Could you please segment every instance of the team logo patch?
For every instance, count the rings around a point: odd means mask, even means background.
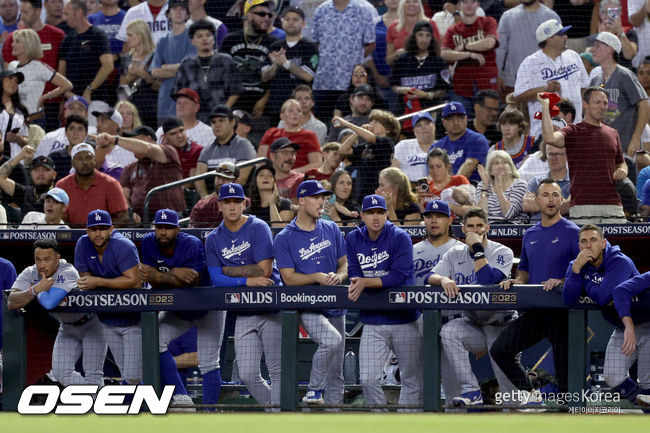
[[[406,292],[389,292],[389,302],[392,303],[406,303]]]
[[[225,296],[225,302],[228,303],[240,303],[241,301],[241,295],[238,293],[226,293]]]

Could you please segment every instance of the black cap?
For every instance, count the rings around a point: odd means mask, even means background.
[[[189,4],[188,0],[169,0],[168,6],[168,10],[173,9],[171,8],[178,6],[184,6],[189,13]]]
[[[261,165],[256,168],[254,173],[253,178],[255,178],[260,171],[265,170],[270,170],[274,177],[276,172],[273,166],[267,163],[266,163],[262,165]]]
[[[415,25],[413,29],[413,34],[417,33],[419,31],[426,31],[432,34],[433,34],[433,28],[430,22],[426,21],[420,21],[415,24]]]
[[[252,118],[251,116],[248,112],[241,110],[238,109],[233,111],[233,116],[238,119],[239,122],[249,126],[253,125],[252,124]]]
[[[283,17],[288,13],[293,12],[297,14],[304,20],[305,20],[305,14],[303,10],[297,7],[293,6],[288,6],[283,9],[281,16]]]
[[[140,126],[135,128],[133,132],[125,132],[121,134],[125,137],[134,137],[144,135],[142,136],[147,136],[151,138],[155,141],[157,141],[157,139],[154,129],[146,125],[142,125]]]
[[[12,70],[5,70],[0,72],[0,80],[1,80],[6,77],[18,76],[18,82],[19,84],[23,82],[24,80],[24,74],[21,72],[16,71]]]
[[[277,139],[271,144],[270,149],[271,153],[276,151],[290,146],[297,150],[300,148],[299,144],[293,142],[287,138],[286,137],[282,137]]]
[[[31,168],[34,168],[39,166],[43,166],[49,169],[54,170],[55,166],[54,162],[50,157],[45,155],[41,155],[41,156],[36,157],[32,160],[31,164]]]
[[[228,106],[221,104],[213,107],[210,113],[209,119],[211,119],[215,117],[224,117],[233,118],[233,112]]]
[[[183,123],[179,118],[175,117],[169,117],[165,119],[164,119],[161,126],[162,126],[163,132],[164,133],[166,133],[171,130],[183,126]]]
[[[357,86],[352,93],[352,96],[367,95],[374,99],[375,95],[375,92],[373,88],[368,84],[362,84],[358,86]]]

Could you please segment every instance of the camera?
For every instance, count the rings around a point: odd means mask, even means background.
[[[417,180],[417,184],[418,188],[422,190],[424,192],[430,192],[427,178],[421,178]]]

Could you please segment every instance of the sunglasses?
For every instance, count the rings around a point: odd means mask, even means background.
[[[273,17],[273,13],[271,12],[252,12],[253,14],[263,18],[264,17],[272,18]]]

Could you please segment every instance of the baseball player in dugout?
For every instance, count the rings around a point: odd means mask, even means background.
[[[290,286],[319,285],[340,285],[347,279],[348,269],[344,238],[339,228],[334,222],[321,219],[323,212],[325,199],[333,193],[324,189],[321,183],[315,180],[307,180],[300,184],[297,191],[297,198],[299,206],[297,217],[274,238],[274,253],[278,269],[285,285]],[[345,310],[312,310],[300,312],[301,324],[318,347],[313,357],[308,390],[302,401],[309,404],[342,404],[344,388],[343,368],[345,333]]]
[[[86,313],[52,313],[60,324],[52,355],[52,367],[51,376],[62,385],[94,385],[103,386],[103,368],[107,347],[102,325],[94,314]],[[76,285],[79,275],[73,265],[60,258],[58,241],[51,239],[39,239],[33,244],[34,258],[34,265],[27,267],[18,277],[14,283],[8,298],[7,307],[11,310],[25,307],[35,299],[43,307],[48,310],[55,308]],[[83,353],[83,375],[75,370],[75,365]]]
[[[273,263],[273,242],[270,227],[262,220],[243,214],[246,203],[243,187],[235,182],[221,185],[218,205],[223,215],[223,222],[207,236],[206,243],[206,258],[212,285],[218,287],[239,287],[246,286],[255,287],[281,285],[280,275]],[[282,326],[279,312],[263,312],[247,311],[237,312],[234,335],[234,346],[240,378],[257,402],[264,405],[280,405],[281,355],[281,340]],[[271,382],[270,386],[261,375],[260,366],[263,351]]]
[[[78,240],[75,249],[75,268],[79,271],[80,277],[77,281],[77,287],[83,291],[101,288],[112,289],[127,289],[138,288],[142,285],[138,274],[139,258],[136,246],[122,235],[114,230],[110,214],[104,210],[97,209],[90,212],[87,218],[86,234]],[[142,378],[142,345],[140,321],[141,313],[99,313],[98,317],[104,326],[104,334],[119,370],[124,384],[139,384]]]
[[[580,296],[586,295],[602,308],[603,317],[615,327],[607,346],[604,367],[604,377],[606,382],[624,398],[647,405],[650,392],[650,356],[648,352],[648,339],[650,335],[647,312],[630,312],[631,298],[647,289],[647,274],[640,276],[632,260],[620,251],[619,246],[613,246],[605,239],[602,229],[597,225],[585,224],[579,231],[579,253],[566,270],[563,298],[567,306],[575,306],[579,301]],[[638,382],[629,377],[629,369],[638,360]],[[639,382],[642,388],[640,394]]]
[[[154,219],[154,232],[146,235],[143,239],[141,246],[142,263],[139,267],[138,273],[143,282],[148,282],[153,289],[197,287],[205,273],[204,249],[202,242],[196,237],[180,231],[178,214],[172,209],[161,209],[156,212]],[[211,380],[212,375],[221,377],[218,368],[219,350],[221,345],[225,315],[215,311],[199,311],[183,312],[161,311],[159,315],[159,341],[161,385],[175,385],[172,403],[186,405],[193,403],[187,392],[179,375],[176,362],[167,348],[170,342],[183,334],[195,324],[197,328],[197,348],[203,383],[204,402],[209,401],[216,404],[217,399],[209,397],[219,395],[221,380]]]
[[[463,407],[484,404],[478,381],[472,370],[468,351],[477,354],[488,351],[497,337],[517,313],[513,311],[501,311],[465,310],[462,317],[454,319],[443,325],[440,334],[443,351],[441,362],[441,376],[445,394],[453,406]],[[465,235],[465,244],[451,248],[434,267],[427,279],[428,284],[442,287],[446,295],[452,299],[462,294],[458,285],[469,285],[473,284],[490,285],[496,284],[510,275],[514,253],[510,248],[487,239],[489,228],[486,212],[480,208],[470,208],[464,213],[462,230]],[[490,361],[502,393],[513,391],[514,387],[491,357]]]
[[[564,274],[569,263],[578,253],[578,226],[561,216],[560,209],[563,200],[561,188],[557,182],[551,179],[543,179],[536,192],[535,202],[540,208],[542,220],[525,232],[522,241],[522,250],[515,279],[508,279],[500,283],[501,288],[508,291],[513,284],[543,284],[541,295],[560,286],[564,280]],[[568,358],[568,309],[538,309],[526,311],[508,325],[493,344],[490,350],[492,357],[506,375],[518,389],[530,392],[534,390],[528,375],[519,360],[518,353],[536,344],[546,338],[552,344],[557,386],[560,392],[567,392]]]
[[[422,405],[422,323],[419,310],[389,311],[376,311],[362,310],[360,318],[364,324],[359,351],[360,379],[366,399],[370,405],[386,405],[387,401],[380,384],[384,374],[383,367],[390,360],[391,350],[398,359],[400,368],[401,386],[399,405]],[[363,199],[361,216],[363,224],[349,234],[346,239],[350,283],[348,298],[356,302],[365,290],[376,291],[386,287],[394,287],[414,284],[412,243],[410,237],[406,232],[389,221],[386,202],[383,196],[372,194]]]

